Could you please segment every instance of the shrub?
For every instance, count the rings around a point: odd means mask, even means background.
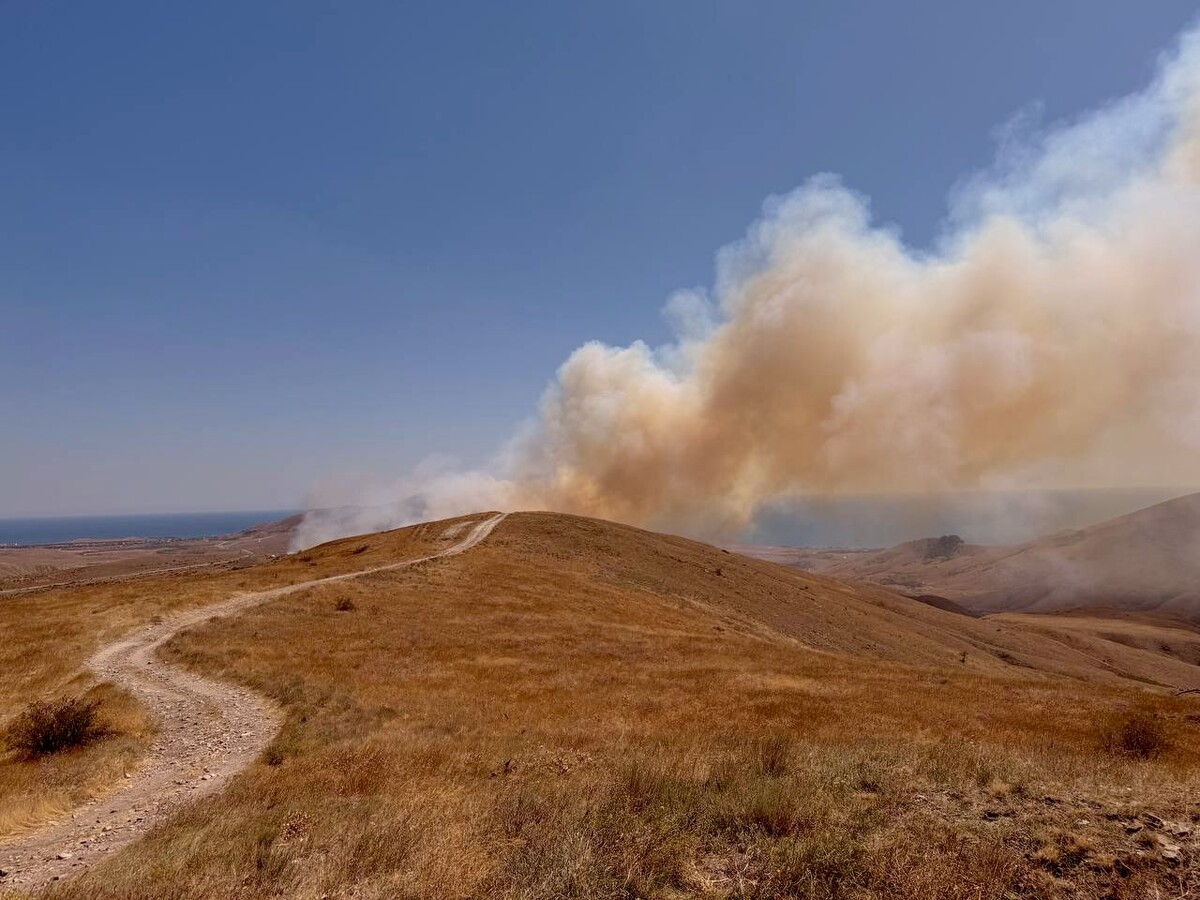
[[[108,732],[99,722],[97,716],[100,700],[87,701],[80,697],[68,697],[53,702],[35,701],[6,729],[5,742],[8,747],[28,757],[40,757],[88,744],[104,736]]]
[[[353,611],[357,608],[352,600],[348,598],[341,598],[336,603],[335,608],[337,611],[344,612]]]
[[[1116,718],[1107,727],[1102,735],[1102,743],[1105,750],[1109,752],[1141,759],[1157,758],[1170,749],[1171,741],[1160,717],[1148,711],[1132,711]]]

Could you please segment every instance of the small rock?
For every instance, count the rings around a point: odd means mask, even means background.
[[[1172,842],[1160,835],[1156,837],[1160,850],[1160,854],[1164,859],[1174,862],[1179,860],[1181,847],[1177,844]]]
[[[986,821],[995,821],[1001,817],[1001,812],[994,810],[986,810],[983,814],[983,819]]]
[[[67,851],[58,853],[55,859],[62,860],[68,860],[72,858],[73,854]]]
[[[1091,824],[1089,819],[1084,818],[1076,821],[1075,824],[1078,827],[1085,827]]]
[[[1164,821],[1155,815],[1149,814],[1144,814],[1142,818],[1145,823],[1151,828],[1160,829],[1164,826]]]
[[[7,870],[0,869],[0,878],[5,878],[8,874]]]
[[[1128,834],[1135,834],[1141,831],[1143,827],[1140,823],[1129,823],[1125,825],[1125,832]]]

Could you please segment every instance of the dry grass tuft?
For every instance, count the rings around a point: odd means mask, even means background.
[[[1136,709],[1129,712],[1115,716],[1105,725],[1101,735],[1101,744],[1106,752],[1138,759],[1156,759],[1172,749],[1173,743],[1163,718],[1154,712],[1146,709]]]
[[[789,734],[781,733],[775,733],[762,737],[755,742],[755,752],[754,757],[759,772],[763,775],[769,777],[780,777],[786,774],[790,767],[795,748],[795,738]]]
[[[34,701],[9,725],[4,736],[6,746],[26,758],[33,759],[88,745],[106,736],[109,731],[97,716],[102,702],[75,696],[51,701]]]

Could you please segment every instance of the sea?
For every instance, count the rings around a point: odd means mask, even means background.
[[[140,514],[21,518],[0,518],[0,546],[22,546],[61,543],[77,540],[101,540],[127,538],[193,538],[223,536],[243,531],[255,525],[278,520],[295,514],[298,510],[260,510],[252,511],[155,514]]]

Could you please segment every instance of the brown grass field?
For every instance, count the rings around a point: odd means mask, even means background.
[[[508,517],[483,544],[462,555],[303,591],[182,633],[163,652],[183,666],[255,688],[281,703],[287,721],[271,748],[224,792],[199,802],[101,865],[46,892],[55,898],[957,898],[1179,898],[1199,895],[1200,699],[1174,696],[1169,687],[1200,686],[1197,669],[1169,626],[1085,625],[1029,616],[976,619],[943,611],[868,585],[854,585],[739,556],[702,544],[588,519],[529,512]],[[129,700],[79,673],[91,651],[151,618],[252,590],[428,554],[450,522],[346,540],[237,572],[192,573],[0,598],[0,726],[32,700],[96,690],[114,736],[45,762],[0,756],[0,835],[36,827],[121,777],[145,752],[153,727]],[[1127,726],[1152,739],[1142,756]]]

